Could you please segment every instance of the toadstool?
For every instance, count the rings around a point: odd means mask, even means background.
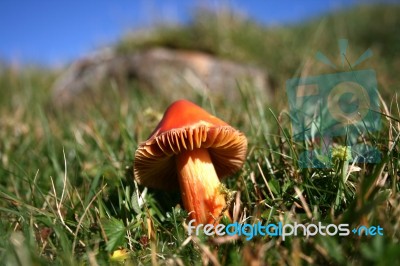
[[[226,202],[224,194],[221,190],[221,184],[219,179],[235,173],[241,168],[244,162],[247,150],[247,140],[244,134],[218,118],[210,114],[200,107],[186,100],[180,100],[171,104],[166,111],[162,119],[147,141],[140,144],[135,154],[134,171],[134,177],[139,184],[156,189],[172,190],[180,187],[184,207],[189,213],[190,218],[195,220],[196,224],[206,224],[218,223],[218,219],[226,209]]]

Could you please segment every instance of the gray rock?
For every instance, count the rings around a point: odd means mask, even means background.
[[[228,101],[235,101],[241,96],[238,86],[267,99],[271,92],[269,85],[267,73],[261,69],[251,65],[237,63],[227,60],[217,58],[208,54],[197,51],[174,50],[163,48],[153,48],[146,50],[142,50],[130,55],[118,55],[111,51],[104,52],[76,61],[57,79],[53,87],[53,100],[56,105],[67,105],[74,102],[82,93],[87,92],[96,94],[100,93],[101,84],[107,80],[112,79],[123,82],[130,78],[136,79],[140,84],[139,88],[150,90],[171,100],[179,98],[191,98],[193,94],[212,97],[222,97]]]

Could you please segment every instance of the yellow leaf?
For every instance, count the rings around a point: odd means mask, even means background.
[[[123,261],[127,259],[128,259],[129,255],[129,250],[125,248],[120,248],[122,249],[115,250],[110,256],[110,260],[113,261]]]

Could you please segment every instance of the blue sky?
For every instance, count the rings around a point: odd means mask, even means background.
[[[0,60],[5,60],[9,62],[26,63],[32,62],[47,65],[60,65],[82,56],[98,47],[114,42],[125,33],[134,29],[147,28],[162,21],[183,23],[190,20],[190,16],[197,7],[206,6],[215,9],[225,6],[229,6],[241,13],[263,24],[270,25],[296,23],[315,16],[321,15],[333,10],[347,7],[360,2],[355,0],[335,0],[329,1],[307,0],[300,1],[294,0],[267,0],[253,1],[228,0],[222,1],[198,0],[135,0],[85,0],[81,1],[75,0],[64,1],[34,0],[19,1],[15,0],[0,0]]]

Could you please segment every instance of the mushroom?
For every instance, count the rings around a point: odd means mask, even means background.
[[[140,144],[135,154],[134,171],[134,177],[139,184],[156,189],[171,190],[180,188],[184,207],[189,213],[190,218],[195,220],[195,224],[215,224],[223,214],[227,214],[225,194],[221,189],[221,184],[219,179],[235,173],[242,167],[247,151],[247,140],[244,134],[230,126],[225,122],[210,114],[200,107],[186,100],[180,100],[171,104],[166,111],[162,119],[147,141]]]

